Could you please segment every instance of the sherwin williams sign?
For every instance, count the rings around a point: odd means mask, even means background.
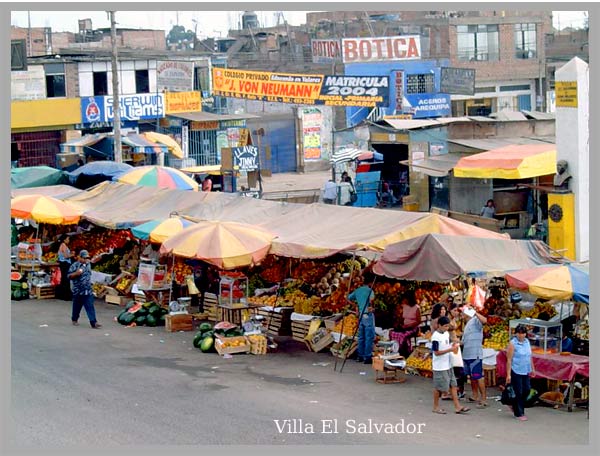
[[[213,95],[263,101],[311,105],[316,105],[373,107],[387,104],[389,93],[389,76],[335,76],[315,75],[272,73],[252,71],[213,68]]]
[[[406,35],[408,36],[376,37],[346,38],[342,40],[342,57],[344,63],[370,62],[421,59],[421,53],[420,36],[416,35]]]
[[[451,102],[450,95],[446,94],[413,94],[404,96],[410,106],[404,106],[404,111],[412,113],[414,118],[426,118],[448,116],[451,114]]]
[[[133,120],[162,118],[165,114],[165,109],[164,94],[135,94],[133,95],[123,95],[119,96],[120,108],[121,121]],[[81,99],[81,103],[82,123],[107,122],[113,121],[114,117],[113,102],[113,96],[97,96],[93,97],[85,97]]]

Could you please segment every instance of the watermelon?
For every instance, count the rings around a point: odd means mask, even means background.
[[[196,348],[200,348],[200,344],[203,339],[203,334],[199,332],[194,336],[193,342],[193,346]]]
[[[124,322],[123,317],[127,314],[128,314],[127,310],[124,310],[118,315],[117,320],[120,324],[125,324],[125,320]]]
[[[214,331],[212,330],[208,331],[202,333],[203,338],[206,337],[214,337]]]
[[[162,307],[160,309],[160,313],[161,315],[165,315],[168,314],[168,310],[166,308]]]
[[[148,308],[148,312],[151,314],[156,316],[157,314],[160,315],[160,307],[155,304]]]
[[[155,305],[151,300],[150,302],[146,302],[141,306],[143,307],[147,309],[148,309],[154,305]]]
[[[161,315],[157,320],[157,325],[160,326],[164,326],[166,325],[165,320],[165,316],[167,315]]]
[[[135,305],[135,301],[133,300],[131,300],[126,304],[125,309],[126,310],[128,310]]]
[[[13,281],[20,281],[22,277],[22,274],[16,271],[12,271],[10,275],[10,279]]]
[[[233,329],[226,330],[224,335],[226,336],[224,337],[233,337],[242,336],[243,334],[243,332],[237,328],[231,328]]]
[[[145,324],[147,319],[148,318],[144,315],[138,315],[135,319],[135,321],[136,325],[141,326]]]
[[[198,329],[200,332],[204,332],[212,330],[212,325],[208,322],[203,322],[199,325]]]
[[[203,353],[207,353],[213,350],[214,346],[214,338],[209,336],[202,339],[200,343],[200,349]]]
[[[134,314],[127,311],[123,317],[122,318],[123,324],[128,325],[134,322],[136,318]]]
[[[142,307],[135,313],[136,317],[144,316],[144,317],[148,315],[148,309]]]
[[[157,325],[157,319],[151,314],[146,317],[146,325],[152,327],[158,326]]]

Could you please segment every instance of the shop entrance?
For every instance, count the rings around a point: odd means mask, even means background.
[[[402,196],[409,194],[409,167],[398,162],[408,160],[408,145],[395,143],[393,144],[377,143],[379,144],[372,144],[373,149],[384,156],[383,163],[377,164],[371,167],[371,171],[381,171],[381,180],[389,183],[391,189],[395,197],[399,198]]]

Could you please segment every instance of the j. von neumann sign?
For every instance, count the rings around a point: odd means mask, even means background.
[[[121,95],[119,98],[121,121],[131,120],[150,119],[162,118],[165,114],[165,107],[164,94],[135,94],[131,95]],[[114,119],[113,96],[96,96],[94,97],[86,97],[81,99],[82,123],[103,122],[108,122]]]

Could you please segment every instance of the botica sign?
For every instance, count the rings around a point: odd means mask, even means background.
[[[350,38],[346,38],[342,40],[342,55],[344,63],[372,62],[379,61],[392,61],[421,59],[420,35],[408,35],[406,36],[380,37]]]

